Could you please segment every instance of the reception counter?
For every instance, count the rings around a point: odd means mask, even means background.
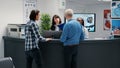
[[[78,68],[120,68],[120,39],[103,39],[105,40],[101,39],[96,39],[98,40],[87,40],[81,41],[80,45],[79,43],[78,60]],[[44,68],[64,68],[63,49],[63,45],[60,41],[59,39],[54,39],[54,40],[47,42],[40,42],[39,45],[42,52],[42,56],[44,61]],[[13,59],[14,63],[16,67],[17,68],[25,68],[25,60],[24,47],[24,43],[25,45],[24,39],[14,38],[12,38],[4,36],[3,38],[4,40],[4,44],[5,50],[4,48],[5,56],[6,57],[11,56]],[[33,68],[35,68],[35,62],[33,65]]]

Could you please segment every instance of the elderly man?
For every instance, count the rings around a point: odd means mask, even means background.
[[[68,21],[65,25],[63,29],[63,31],[60,39],[62,43],[63,41],[64,45],[64,54],[65,64],[65,68],[77,68],[77,54],[78,52],[77,51],[80,40],[83,40],[84,38],[83,32],[82,29],[82,25],[77,21],[72,19],[73,14],[73,10],[72,9],[68,9],[66,10],[65,11],[65,17]]]

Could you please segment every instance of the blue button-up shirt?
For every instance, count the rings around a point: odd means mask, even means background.
[[[82,29],[82,25],[77,21],[72,19],[68,21],[65,25],[63,29],[62,35],[61,36],[60,41],[64,43],[64,46],[68,46],[72,45],[79,44],[80,40],[83,40],[84,39],[84,35]]]

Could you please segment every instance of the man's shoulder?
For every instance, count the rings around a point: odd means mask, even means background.
[[[78,22],[78,21],[74,19],[70,21],[71,23]]]
[[[72,22],[71,20],[69,24],[74,25],[72,24],[76,24],[79,25],[80,23],[76,20],[72,20]]]
[[[64,25],[66,26],[68,26],[72,25],[72,22],[69,22]]]
[[[79,22],[78,21],[73,19],[73,20],[70,21],[65,24],[67,25],[71,25],[75,24],[79,25]]]

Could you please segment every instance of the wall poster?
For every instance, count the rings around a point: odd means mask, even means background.
[[[23,17],[24,15],[23,19],[24,17],[24,22],[22,23],[27,23],[29,21],[29,17],[31,10],[36,9],[37,4],[37,0],[23,0],[23,15],[24,13]]]
[[[120,19],[112,19],[112,31],[113,35],[115,35],[120,36]]]
[[[120,18],[120,1],[112,1],[111,6],[111,17],[114,18]]]
[[[111,10],[109,9],[105,9],[104,11],[104,15],[103,19],[104,17],[103,22],[104,20],[103,25],[103,29],[106,30],[110,30],[111,28]]]

